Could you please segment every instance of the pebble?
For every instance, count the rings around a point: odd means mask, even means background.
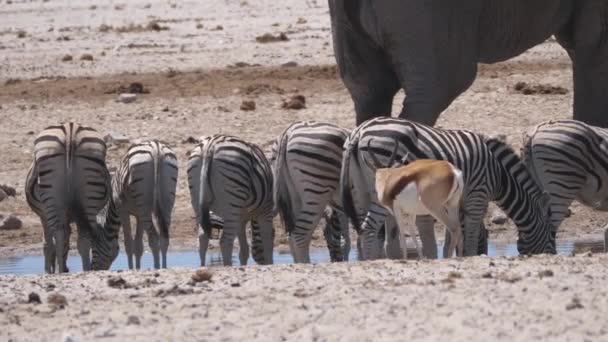
[[[104,140],[106,143],[113,144],[118,144],[129,143],[129,138],[125,135],[119,132],[114,131],[110,131],[104,136]]]
[[[256,105],[255,101],[251,100],[244,100],[241,105],[240,108],[241,110],[246,111],[252,111],[256,109]]]
[[[0,190],[0,202],[1,202],[9,196],[1,189]]]
[[[0,230],[17,230],[22,228],[22,221],[18,218],[12,214],[5,218],[1,215],[0,216]]]
[[[137,96],[136,94],[128,93],[121,93],[123,94],[119,94],[118,99],[117,101],[126,104],[131,103],[136,101],[137,100]]]

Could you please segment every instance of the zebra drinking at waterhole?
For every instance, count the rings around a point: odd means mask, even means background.
[[[331,207],[330,214],[326,216],[326,226],[324,233],[332,261],[348,260],[350,245],[348,221],[340,205],[339,186],[343,146],[349,131],[333,124],[314,121],[294,122],[282,132],[273,144],[271,161],[274,175],[274,201],[276,209],[281,216],[288,236],[291,253],[296,263],[310,263],[309,248],[313,232],[328,205]],[[340,243],[343,235],[345,242],[343,250]]]
[[[109,201],[111,194],[110,176],[105,163],[106,147],[104,140],[93,128],[75,123],[68,123],[49,127],[39,133],[34,142],[34,160],[28,172],[25,191],[27,201],[30,207],[40,218],[44,231],[44,246],[45,268],[46,273],[69,272],[66,265],[71,231],[70,223],[75,222],[78,230],[77,248],[82,259],[83,270],[100,269],[107,269],[118,253],[118,242],[117,235],[105,230],[97,221],[97,215]]]
[[[563,220],[570,205],[575,200],[598,211],[608,211],[608,130],[588,125],[582,122],[571,120],[560,120],[541,123],[529,129],[524,138],[524,143],[522,149],[522,159],[536,180],[550,195],[551,219],[554,229],[554,236]],[[605,229],[605,249],[608,249],[608,229]]]
[[[202,233],[199,237],[199,250],[201,265],[205,265],[205,258],[211,233],[211,211],[223,219],[224,224],[220,241],[220,246],[224,265],[228,266],[232,265],[232,254],[234,239],[238,234],[240,247],[239,258],[242,265],[246,265],[249,254],[249,249],[246,238],[246,223],[251,220],[252,238],[252,255],[257,264],[273,264],[273,245],[274,231],[272,222],[273,216],[273,205],[272,192],[273,178],[270,165],[263,153],[258,147],[235,137],[219,134],[208,137],[203,137],[198,145],[191,151],[188,163],[188,176],[192,205],[202,228]]]
[[[113,200],[114,209],[109,212],[116,216],[109,221],[120,222],[123,228],[124,240],[129,269],[133,269],[133,259],[135,259],[135,268],[140,269],[143,252],[143,236],[144,230],[148,237],[148,243],[152,252],[155,268],[160,268],[162,255],[162,267],[167,268],[167,253],[169,242],[172,209],[174,205],[178,173],[178,168],[176,155],[167,145],[155,140],[132,145],[123,158],[112,180]],[[136,217],[136,228],[134,237],[131,231],[130,216]]]
[[[446,160],[463,172],[464,180],[462,219],[464,238],[464,255],[476,255],[480,233],[489,201],[494,200],[519,228],[518,249],[520,253],[555,253],[555,240],[552,233],[553,229],[550,221],[549,196],[542,191],[512,148],[497,139],[462,130],[441,130],[402,119],[392,118],[377,118],[366,122],[353,131],[346,143],[341,180],[344,209],[354,224],[360,226],[363,236],[363,253],[365,259],[377,258],[377,249],[374,243],[375,237],[388,212],[379,204],[374,186],[374,171],[362,160],[371,158],[370,153],[386,162],[397,142],[399,160],[409,152],[409,159],[429,159]],[[418,224],[424,244],[434,244],[434,235],[432,225],[422,227]],[[351,192],[351,180],[356,191]],[[362,211],[356,208],[369,208]]]

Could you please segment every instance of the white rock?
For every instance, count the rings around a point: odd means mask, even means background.
[[[118,102],[124,103],[126,104],[134,102],[137,100],[137,94],[125,93],[123,93],[118,96]]]
[[[109,131],[104,137],[104,141],[109,144],[118,144],[129,143],[129,138],[125,135],[119,132],[113,131]]]

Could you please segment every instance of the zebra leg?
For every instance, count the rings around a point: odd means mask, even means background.
[[[252,221],[252,232],[255,226],[255,230],[258,231],[262,246],[263,264],[268,265],[273,264],[273,257],[274,229],[272,219],[272,214],[270,210],[267,214]],[[257,241],[254,239],[254,243]]]
[[[65,257],[66,257],[65,252],[65,245],[66,241],[65,226],[61,224],[60,228],[55,230],[53,234],[55,242],[55,253],[57,260],[57,269],[56,269],[58,273],[62,273],[66,272],[65,265],[66,264]]]
[[[135,267],[138,271],[141,267],[141,259],[144,251],[143,240],[144,224],[141,219],[137,218],[136,229],[134,240],[135,265]]]
[[[349,256],[351,247],[350,230],[348,222],[348,219],[343,211],[338,211],[340,223],[341,228],[342,236],[344,239],[344,244],[342,248],[343,261],[349,261]]]
[[[124,241],[125,251],[127,258],[129,270],[133,270],[134,244],[133,237],[131,231],[131,226],[129,213],[125,210],[121,210],[120,216],[120,220],[123,228]]]
[[[249,246],[247,240],[246,231],[246,227],[244,223],[242,227],[238,234],[239,248],[239,254],[240,264],[244,266],[245,265],[246,265],[249,258]]]
[[[44,237],[44,243],[43,248],[45,259],[45,269],[46,273],[51,274],[55,272],[55,261],[56,263],[55,247],[53,239],[50,235],[51,234],[45,230]]]
[[[481,227],[483,223],[483,219],[488,207],[488,199],[480,194],[474,194],[466,196],[462,207],[466,214],[461,225],[463,230],[464,246],[463,256],[475,256],[478,250],[478,245]]]
[[[387,229],[386,240],[386,254],[389,259],[402,259],[406,255],[406,251],[404,248],[405,244],[400,243],[405,239],[400,232],[401,230],[399,225],[393,216],[389,215],[385,221],[385,228]]]
[[[79,223],[78,227],[77,249],[81,257],[83,271],[87,271],[91,270],[91,262],[90,258],[91,248],[91,234],[90,230],[83,227]],[[68,241],[69,239],[69,233],[68,235]]]
[[[326,211],[324,214],[325,218],[325,226],[323,230],[324,237],[326,241],[327,247],[329,251],[330,257],[331,262],[343,261],[344,258],[342,254],[341,243],[341,236],[342,230],[340,224],[340,217],[336,208],[329,209],[329,215]]]
[[[225,223],[220,239],[220,247],[224,266],[232,266],[232,256],[234,244],[234,241],[236,237],[236,233],[241,230],[243,224],[240,218],[230,217],[226,215]]]
[[[153,256],[154,266],[155,270],[160,268],[160,250],[159,235],[157,230],[153,224],[150,224],[148,230],[146,231],[148,236],[148,243]]]
[[[199,225],[198,228],[199,253],[200,261],[201,266],[205,266],[206,253],[208,248],[210,237],[210,236],[206,234],[203,228]]]
[[[418,231],[422,245],[422,254],[425,258],[430,259],[437,259],[437,244],[435,236],[434,229],[435,221],[433,217],[429,215],[417,215],[415,220]]]

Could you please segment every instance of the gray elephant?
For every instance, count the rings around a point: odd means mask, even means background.
[[[574,85],[574,118],[596,126],[608,127],[608,0],[335,0],[329,0],[334,48],[340,74],[354,101],[358,124],[373,117],[390,115],[393,98],[397,91],[403,87],[407,94],[400,117],[427,124],[434,125],[441,112],[460,94],[470,86],[476,77],[478,63],[495,63],[514,57],[554,35],[573,61]]]

